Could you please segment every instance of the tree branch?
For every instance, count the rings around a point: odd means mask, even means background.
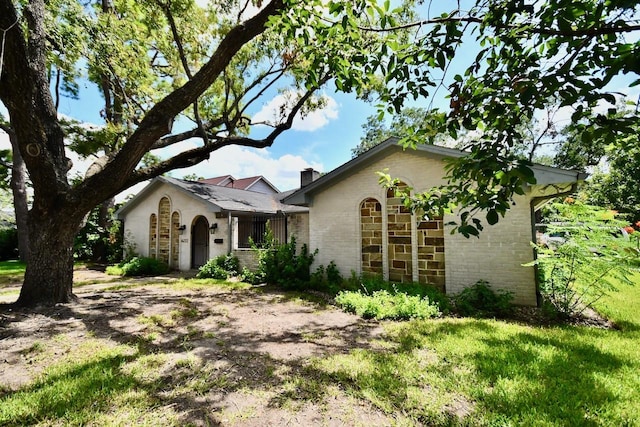
[[[543,35],[573,37],[593,37],[605,35],[635,32],[640,30],[640,24],[623,26],[606,24],[602,27],[582,29],[563,30],[551,28],[538,28],[529,24],[520,24],[518,25],[505,25],[495,26],[495,28],[504,29],[528,28],[530,32],[524,32],[523,37],[530,33]],[[385,28],[369,27],[358,26],[357,28],[362,31],[378,33],[391,32],[419,27],[429,25],[452,23],[482,24],[485,23],[484,18],[472,16],[461,16],[459,17],[451,16],[439,18],[433,18]],[[334,24],[339,23],[322,18]]]
[[[138,170],[131,174],[119,190],[115,191],[114,195],[134,185],[175,169],[190,167],[203,161],[210,157],[210,153],[228,145],[233,145],[257,148],[265,148],[271,146],[279,135],[292,127],[295,117],[300,111],[304,105],[311,97],[317,88],[306,90],[304,95],[300,97],[289,113],[286,121],[277,125],[269,135],[262,139],[253,139],[248,137],[238,136],[234,136],[222,137],[201,147],[185,151],[159,163],[159,164]],[[321,85],[325,83],[329,80],[329,76],[326,76],[320,80]]]
[[[131,177],[136,166],[145,153],[159,140],[171,130],[174,118],[191,104],[218,79],[220,75],[243,46],[259,35],[265,30],[268,19],[283,10],[285,6],[284,0],[271,0],[258,14],[233,28],[226,34],[207,63],[188,81],[181,87],[175,90],[149,110],[137,128],[114,157],[105,165],[104,169],[88,178],[74,189],[76,194],[90,194],[95,201],[99,202],[131,186]],[[110,180],[110,185],[104,185],[104,180]],[[147,179],[151,176],[145,176],[142,180]]]

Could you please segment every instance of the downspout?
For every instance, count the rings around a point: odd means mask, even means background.
[[[578,182],[574,182],[569,190],[559,193],[532,198],[530,202],[531,228],[532,238],[532,242],[537,243],[535,211],[535,207],[539,202],[563,196],[574,194],[577,190]],[[536,301],[538,307],[542,306],[542,296],[540,292],[540,276],[537,263],[533,263],[534,270],[536,299]],[[537,251],[534,247],[532,250],[533,254],[533,260],[537,261]],[[578,180],[581,175],[582,174],[578,174]]]
[[[232,226],[233,224],[232,219],[231,212],[228,212],[228,239],[228,249],[227,253],[232,255],[233,248],[233,244],[232,239],[233,233]]]

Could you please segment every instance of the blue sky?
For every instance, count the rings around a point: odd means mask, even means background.
[[[303,120],[299,119],[294,123],[294,127],[280,136],[272,147],[260,150],[241,147],[226,147],[213,153],[209,160],[191,168],[173,171],[171,175],[179,178],[187,174],[195,174],[205,177],[210,177],[230,174],[238,178],[256,175],[263,175],[281,190],[287,190],[298,186],[300,170],[311,167],[323,172],[327,172],[339,166],[351,158],[351,149],[358,144],[363,133],[362,127],[368,116],[376,113],[375,107],[357,99],[352,95],[333,92],[331,82],[322,94],[329,98],[326,107],[309,115]],[[103,121],[99,114],[103,101],[97,90],[92,84],[87,82],[81,86],[80,100],[65,98],[61,100],[59,112],[84,122],[100,125]],[[268,118],[277,108],[277,104],[272,102],[278,95],[273,95],[260,101],[251,112],[254,120]],[[633,97],[638,97],[638,88],[629,91],[628,84],[635,76],[619,78],[613,85]],[[70,155],[76,166],[71,173],[83,173],[91,161],[83,161]],[[470,47],[466,46],[458,53],[463,63],[475,55],[472,42]],[[8,138],[0,131],[0,148],[8,145]],[[439,102],[443,101],[446,91],[442,87],[438,93]],[[458,71],[454,63],[449,72],[449,77]],[[138,191],[143,186],[137,186],[121,196]],[[0,103],[0,113],[6,113]],[[188,141],[187,145],[196,143]]]
[[[171,175],[179,178],[187,174],[196,174],[205,178],[229,174],[238,178],[262,174],[282,191],[297,187],[299,182],[299,171],[310,166],[322,172],[327,172],[339,166],[351,158],[351,149],[358,144],[363,133],[362,126],[369,115],[377,113],[375,107],[348,94],[337,93],[327,90],[321,94],[328,97],[327,107],[309,114],[305,119],[297,118],[292,128],[281,135],[271,147],[264,149],[256,149],[244,147],[226,147],[211,154],[211,159],[191,168],[172,171]],[[81,87],[80,100],[66,98],[61,101],[59,113],[88,123],[101,124],[99,110],[103,101],[97,90],[88,83]],[[257,121],[268,118],[277,107],[273,96],[266,98],[256,105],[253,112],[253,119]]]

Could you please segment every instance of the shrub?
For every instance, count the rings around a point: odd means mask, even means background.
[[[239,272],[239,261],[237,257],[230,254],[226,255],[221,255],[208,261],[205,265],[201,266],[197,275],[198,278],[202,278],[225,279],[230,276],[237,276]]]
[[[481,280],[471,286],[466,288],[454,297],[453,300],[455,311],[462,316],[485,317],[505,317],[510,315],[513,310],[512,301],[513,297],[512,293],[500,290],[494,291],[487,282]]]
[[[139,257],[135,257],[127,262],[116,266],[110,266],[106,269],[107,274],[126,276],[150,276],[166,274],[169,270],[169,266],[165,263],[155,258]]]
[[[335,295],[339,291],[341,290],[341,286],[344,281],[334,261],[331,261],[326,268],[322,265],[318,266],[315,272],[311,274],[310,279],[309,288],[315,290],[324,292]]]
[[[309,270],[317,251],[310,254],[306,245],[301,246],[299,254],[296,247],[296,240],[293,235],[288,243],[280,244],[274,239],[273,234],[268,225],[263,244],[260,248],[253,244],[253,249],[258,251],[258,269],[255,276],[270,284],[277,284],[286,289],[304,290],[309,287],[311,275]]]
[[[393,283],[384,280],[381,275],[366,275],[359,276],[352,272],[351,278],[343,280],[341,285],[342,289],[354,291],[362,290],[367,294],[380,290],[384,290],[392,294],[401,293],[422,297],[426,297],[431,301],[437,304],[441,312],[445,313],[450,311],[450,302],[447,296],[432,285],[412,282],[413,283]]]
[[[18,254],[18,240],[17,229],[14,227],[2,227],[0,230],[0,260],[16,259]]]
[[[439,309],[437,303],[430,301],[428,297],[422,297],[415,295],[408,295],[404,292],[392,293],[385,290],[374,291],[370,296],[359,291],[343,291],[338,294],[335,299],[336,303],[346,311],[354,313],[365,318],[373,318],[379,320],[388,319],[397,320],[420,319],[437,317],[441,314]]]
[[[555,310],[556,317],[567,318],[578,316],[607,293],[615,291],[618,283],[631,284],[629,277],[640,253],[635,242],[619,230],[629,224],[615,219],[616,212],[574,201],[570,203],[554,203],[548,209],[554,222],[548,225],[548,233],[562,233],[563,243],[559,245],[535,245],[538,255],[536,261],[529,263],[538,265],[539,287],[544,307]]]
[[[257,285],[264,282],[264,276],[258,272],[252,271],[246,267],[243,267],[239,275],[239,279],[244,282],[249,283],[253,285]]]

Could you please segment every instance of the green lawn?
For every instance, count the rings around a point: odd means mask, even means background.
[[[621,286],[619,292],[602,300],[598,307],[620,326],[622,330],[606,330],[580,326],[548,327],[534,327],[492,320],[450,319],[415,321],[394,324],[388,328],[387,351],[360,350],[315,361],[315,369],[388,412],[405,413],[413,422],[441,425],[461,422],[473,425],[640,425],[640,292],[640,286]],[[640,275],[636,274],[636,283],[640,284]]]
[[[8,284],[16,283],[20,283],[24,277],[25,267],[25,263],[15,260],[8,261],[0,261],[0,286]]]

